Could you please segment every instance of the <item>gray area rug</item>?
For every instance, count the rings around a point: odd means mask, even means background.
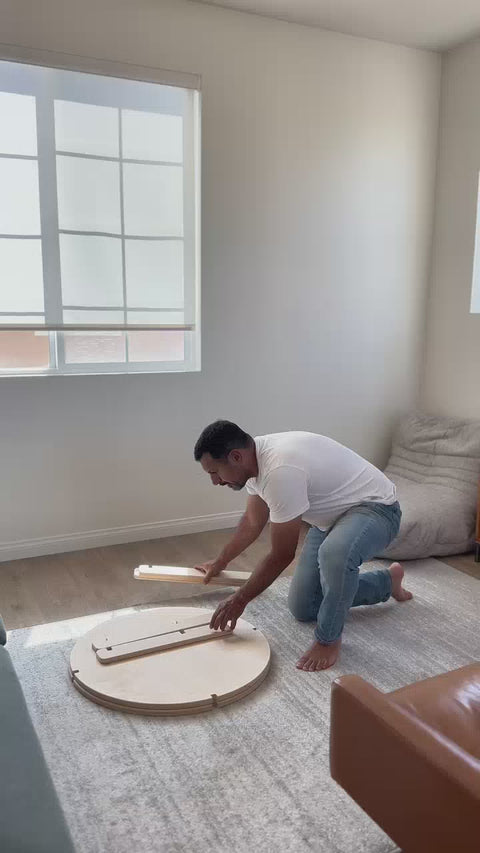
[[[386,853],[396,846],[329,777],[328,752],[330,688],[332,680],[342,674],[357,673],[385,691],[464,665],[480,658],[478,619],[480,608],[480,582],[439,562],[428,560],[408,564],[407,579],[416,599],[403,605],[393,602],[352,610],[345,630],[343,652],[336,667],[324,673],[303,673],[295,669],[295,662],[312,640],[312,626],[296,623],[285,606],[289,579],[282,578],[246,609],[245,617],[267,634],[273,653],[272,671],[261,687],[244,701],[194,717],[150,718],[112,712],[89,702],[74,689],[67,676],[69,655],[75,639],[113,613],[10,632],[8,645],[79,853],[179,853],[194,850],[198,853],[305,853]],[[214,607],[226,594],[225,590],[185,600],[186,604]]]

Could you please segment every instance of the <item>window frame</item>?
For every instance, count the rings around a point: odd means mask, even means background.
[[[184,158],[183,170],[190,170],[184,182],[184,243],[189,242],[192,250],[188,256],[190,288],[186,287],[184,310],[189,311],[194,330],[184,332],[184,359],[177,361],[76,363],[70,364],[65,361],[64,332],[44,330],[49,337],[50,364],[48,368],[33,367],[0,369],[0,378],[12,378],[46,375],[77,375],[197,372],[201,370],[201,272],[200,255],[201,227],[200,220],[201,198],[201,159],[200,150],[201,128],[201,79],[200,75],[70,54],[8,45],[0,43],[0,61],[4,61],[148,83],[179,87],[192,91],[192,104],[187,116],[193,120],[189,129],[188,145],[192,145],[194,157]],[[59,243],[58,210],[57,197],[52,203],[52,189],[42,190],[42,186],[51,179],[52,163],[55,170],[54,188],[56,197],[56,173],[55,162],[58,155],[54,138],[38,140],[37,158],[38,166],[40,196],[41,244],[48,243],[50,255],[52,245]],[[48,146],[49,168],[41,165],[41,148]],[[47,284],[44,288],[46,304],[56,289]],[[125,337],[126,358],[128,358],[128,330],[117,332]],[[60,318],[59,311],[66,306],[54,305],[52,314]],[[125,234],[122,209],[122,231],[120,237],[124,251]],[[121,171],[124,158],[120,147],[118,163]],[[60,270],[59,250],[56,267],[58,276]],[[41,210],[44,204],[51,205],[48,212]],[[53,114],[53,100],[46,105]],[[127,305],[114,310],[124,311],[126,318]],[[52,232],[52,237],[45,236],[45,229]],[[50,120],[50,136],[55,124]],[[58,281],[57,292],[61,294],[61,285]],[[193,197],[189,191],[193,185]],[[46,272],[44,259],[44,277]]]
[[[475,222],[474,245],[472,272],[472,277],[470,295],[469,313],[472,315],[480,315],[480,173],[479,171],[477,186],[477,190],[475,212]]]

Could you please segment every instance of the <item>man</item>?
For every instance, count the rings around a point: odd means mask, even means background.
[[[334,664],[338,656],[345,619],[350,607],[387,601],[391,596],[402,603],[413,596],[402,587],[403,570],[399,563],[393,563],[389,569],[358,573],[361,564],[384,551],[398,533],[401,516],[394,485],[381,471],[349,449],[327,437],[306,432],[286,432],[253,438],[230,421],[218,421],[205,428],[196,444],[194,454],[215,485],[228,486],[236,491],[247,487],[248,497],[246,510],[232,539],[216,559],[195,567],[204,572],[206,584],[255,540],[271,518],[271,549],[244,585],[231,597],[219,605],[211,620],[211,628],[224,629],[230,621],[233,628],[248,603],[267,588],[294,559],[303,520],[311,524],[290,587],[288,602],[291,613],[300,621],[316,621],[314,643],[297,663],[298,668],[307,671],[326,669]]]

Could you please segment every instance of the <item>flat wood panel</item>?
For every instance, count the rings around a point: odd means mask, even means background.
[[[176,583],[205,584],[205,575],[198,570],[190,567],[158,566],[150,566],[142,565],[134,569],[134,577],[138,580],[145,580]],[[231,570],[224,570],[218,575],[212,578],[207,586],[239,586],[243,585],[250,575],[249,573]]]
[[[232,629],[218,630],[209,629],[208,624],[180,631],[170,632],[154,637],[121,643],[114,646],[96,650],[96,658],[103,664],[108,664],[132,658],[137,658],[147,654],[160,654],[176,648],[180,648],[187,645],[219,639],[232,633]]]
[[[125,623],[112,619],[98,626],[90,632],[92,639],[92,647],[94,651],[103,648],[114,647],[127,643],[138,642],[138,640],[156,638],[177,632],[188,628],[192,628],[205,626],[209,624],[209,620],[195,612],[190,618],[175,619],[173,623],[163,630],[158,629],[153,634],[145,634],[139,635],[136,628],[135,622],[129,621]]]
[[[249,690],[254,690],[267,674],[270,662],[270,647],[264,635],[243,619],[238,620],[235,630],[213,642],[182,646],[161,653],[116,662],[106,666],[99,662],[92,644],[96,646],[103,635],[117,639],[152,635],[156,632],[167,632],[182,624],[182,620],[196,618],[209,621],[214,611],[203,608],[170,607],[166,606],[124,616],[116,617],[90,631],[75,644],[70,657],[70,669],[73,681],[89,698],[140,712],[182,711],[186,709],[212,707],[224,701],[233,701],[237,695],[242,698]]]

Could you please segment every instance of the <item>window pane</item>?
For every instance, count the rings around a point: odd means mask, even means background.
[[[63,334],[65,355],[65,363],[70,364],[120,363],[125,361],[125,332],[108,332],[100,334],[96,332],[68,332]]]
[[[0,317],[0,321],[1,325],[9,325],[26,324],[33,325],[44,324],[44,314],[29,315],[21,313],[23,314],[6,315],[2,314]],[[46,334],[43,331],[42,334]]]
[[[124,164],[124,190],[125,232],[130,235],[149,236],[183,236],[183,171],[182,167],[128,164]]]
[[[36,118],[35,98],[31,96],[0,92],[0,153],[37,156],[37,141]]]
[[[123,306],[123,286],[121,241],[113,237],[88,236],[60,234],[60,249],[63,304],[75,306]]]
[[[178,331],[135,331],[128,333],[129,355],[129,361],[134,362],[174,362],[183,361],[185,357],[184,332]]]
[[[122,110],[122,132],[123,158],[150,160],[183,163],[183,120],[181,116],[175,115],[167,115],[130,110]]]
[[[123,311],[83,311],[63,310],[63,319],[65,324],[99,324],[103,323],[110,324],[124,324],[124,315]],[[83,334],[81,331],[74,334]]]
[[[136,324],[157,325],[181,325],[185,323],[184,311],[127,311],[127,322],[132,325]]]
[[[0,370],[29,368],[34,369],[45,369],[49,367],[49,337],[47,333],[41,333],[30,331],[20,331],[8,332],[0,331]]]
[[[184,300],[183,258],[184,248],[183,241],[155,241],[127,240],[125,245],[127,302],[128,307],[163,308],[171,308],[182,309]]]
[[[0,158],[0,234],[40,235],[40,219],[38,169],[37,161]]]
[[[119,111],[114,108],[59,100],[55,100],[55,133],[57,150],[117,157],[119,156]]]
[[[41,243],[40,239],[28,240],[0,239],[0,312],[44,312],[43,276]]]
[[[59,224],[60,229],[84,231],[100,231],[114,233],[121,233],[120,215],[119,163],[61,156],[57,156],[57,177]]]

